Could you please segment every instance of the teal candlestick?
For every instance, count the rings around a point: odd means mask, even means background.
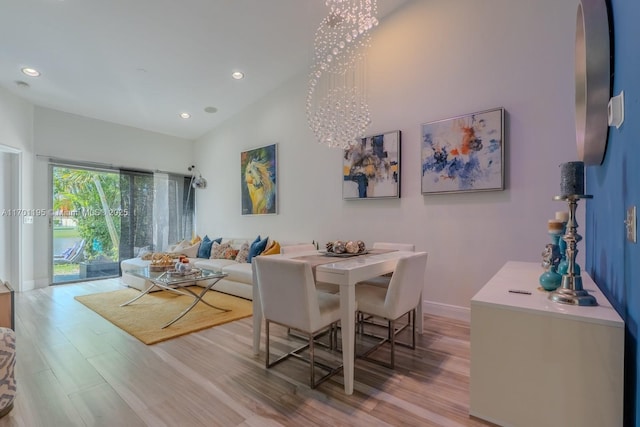
[[[561,253],[559,244],[560,238],[562,234],[561,230],[550,231],[549,234],[552,240],[552,243],[546,245],[545,249],[542,253],[543,261],[542,266],[546,271],[540,276],[539,281],[540,285],[547,291],[553,291],[560,286],[562,280],[562,276],[557,269],[561,259]]]

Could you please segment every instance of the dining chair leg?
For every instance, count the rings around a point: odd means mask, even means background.
[[[412,315],[413,319],[412,326],[412,347],[410,348],[415,349],[416,347],[416,324],[417,310],[415,309],[413,310],[412,311]]]
[[[315,371],[314,350],[314,339],[313,334],[310,334],[309,341],[309,346],[310,368],[310,384],[311,388],[315,388],[316,387],[315,380]]]
[[[395,321],[390,321],[391,338],[390,339],[390,354],[391,352],[390,359],[391,360],[390,365],[391,369],[394,369],[395,365]]]
[[[340,327],[338,323],[337,322],[331,325],[332,331],[330,336],[331,340],[331,345],[330,350],[338,350],[338,333],[340,329]]]
[[[267,320],[265,320],[265,327],[266,341],[265,348],[266,354],[265,363],[265,367],[268,368],[270,367],[269,360],[270,349],[269,344],[270,344],[269,333],[269,328],[270,322]]]

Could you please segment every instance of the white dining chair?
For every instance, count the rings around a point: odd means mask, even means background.
[[[409,321],[412,331],[411,344],[397,343],[415,349],[416,307],[421,304],[420,297],[423,288],[428,254],[424,252],[417,252],[411,256],[400,258],[390,280],[387,288],[363,284],[356,286],[355,292],[358,309],[358,319],[362,319],[364,315],[371,315],[385,319],[388,327],[387,336],[375,345],[359,356],[391,368],[395,367],[395,354],[396,336],[404,327],[396,329],[396,321],[406,314],[409,314]],[[387,342],[390,342],[390,360],[389,364],[368,357],[371,353]]]
[[[382,249],[387,250],[406,251],[415,252],[415,244],[401,243],[379,242],[374,242],[372,245],[372,249]],[[378,276],[374,278],[368,279],[361,283],[365,284],[387,288],[392,274],[385,274],[387,275]]]
[[[310,264],[303,261],[271,256],[255,257],[256,276],[265,324],[266,342],[266,358],[265,367],[269,368],[291,357],[307,360],[310,364],[310,385],[313,389],[340,370],[343,366],[331,367],[315,361],[314,345],[316,337],[329,332],[330,348],[333,348],[336,341],[337,323],[340,319],[340,296],[317,290]],[[270,362],[270,323],[276,323],[303,334],[309,339],[306,344],[283,355],[273,362]],[[316,382],[315,376],[316,365],[328,372]],[[309,360],[302,357],[300,353],[309,348]]]
[[[377,242],[372,243],[372,249],[377,249],[401,251],[415,252],[415,245],[407,243]],[[371,278],[359,283],[368,285],[381,287],[386,289],[388,287],[392,274],[387,274]],[[364,323],[368,323],[376,325],[380,324],[374,321],[371,316],[364,316],[360,319],[361,325],[361,332],[364,333],[364,328],[362,328]]]

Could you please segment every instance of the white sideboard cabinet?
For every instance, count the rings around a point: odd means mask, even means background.
[[[623,426],[624,322],[587,273],[582,274],[583,288],[597,299],[598,306],[592,307],[567,305],[549,301],[547,292],[541,289],[538,280],[543,271],[540,264],[510,261],[505,264],[471,300],[471,347],[470,414],[502,426],[535,427],[584,427]],[[508,292],[509,290],[524,290],[532,294]]]

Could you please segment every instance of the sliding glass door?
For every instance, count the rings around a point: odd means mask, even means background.
[[[52,229],[53,265],[52,283],[64,283],[74,281],[119,276],[119,255],[121,218],[128,213],[120,207],[121,199],[119,173],[113,171],[74,167],[52,165],[53,201]]]
[[[192,236],[194,228],[195,193],[191,185],[191,177],[165,173],[125,170],[111,170],[54,163],[51,167],[53,190],[52,240],[53,244],[52,284],[119,276],[120,272],[119,266],[121,260],[135,257],[146,251],[166,251],[169,246]]]

